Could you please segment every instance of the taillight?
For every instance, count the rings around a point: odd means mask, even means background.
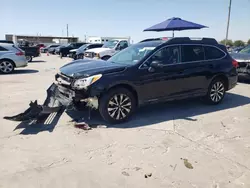
[[[15,54],[18,56],[23,56],[25,54],[21,51],[20,51]]]
[[[240,65],[238,63],[234,58],[232,61],[232,65],[236,68]]]

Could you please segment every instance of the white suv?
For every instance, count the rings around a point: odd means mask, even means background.
[[[24,51],[19,48],[13,44],[5,43],[0,43],[0,73],[7,74],[8,74],[14,71],[14,69],[19,67],[23,67],[27,66],[27,60],[26,60]]]
[[[88,49],[90,50],[85,51],[84,56],[84,58],[89,59],[100,59],[107,60],[117,52],[124,49],[128,47],[129,43],[128,40],[115,39],[113,40],[109,40],[111,41],[107,42],[100,48]]]

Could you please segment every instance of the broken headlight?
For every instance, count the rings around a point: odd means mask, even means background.
[[[79,89],[85,89],[92,84],[98,80],[102,77],[102,74],[97,74],[99,75],[95,75],[85,78],[76,80],[73,85],[74,88]]]

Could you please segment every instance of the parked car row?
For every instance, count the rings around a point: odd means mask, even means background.
[[[27,61],[25,56],[25,52],[17,46],[11,43],[0,43],[0,73],[4,74],[8,74],[13,72],[15,68],[23,67],[27,66]]]
[[[28,62],[31,62],[34,57],[36,57],[40,56],[40,45],[33,46],[32,47],[28,41],[23,41],[19,43],[15,46],[17,46],[25,52],[25,56]],[[13,41],[1,40],[0,39],[0,43],[1,43],[13,44],[14,46],[14,42]]]
[[[107,42],[103,44],[101,43],[71,43],[65,46],[66,45],[61,45],[56,47],[55,45],[52,45],[42,49],[42,52],[48,52],[52,54],[59,54],[61,58],[62,57],[66,57],[67,56],[74,59],[74,60],[79,59],[85,59],[83,58],[90,59],[98,59],[107,60],[111,57],[116,53],[128,47],[129,45],[129,40],[115,39]]]
[[[229,54],[239,63],[239,65],[237,69],[239,76],[240,79],[249,80],[250,80],[250,45],[247,46],[239,51],[238,53],[233,53]]]

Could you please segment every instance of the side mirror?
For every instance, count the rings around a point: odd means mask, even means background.
[[[164,67],[164,63],[163,65],[160,61],[153,60],[155,61],[152,61],[151,65],[150,63],[150,67],[151,67],[155,69],[159,69]]]

